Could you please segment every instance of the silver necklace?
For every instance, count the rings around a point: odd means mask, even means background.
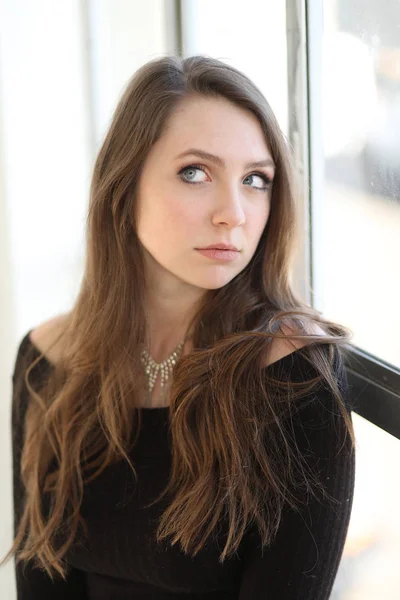
[[[149,407],[151,400],[151,395],[159,372],[161,372],[161,399],[164,399],[166,389],[169,379],[171,378],[173,369],[182,352],[185,340],[178,345],[168,358],[160,363],[155,362],[148,352],[147,348],[144,348],[141,353],[141,361],[144,366],[145,373],[147,378],[147,404]]]

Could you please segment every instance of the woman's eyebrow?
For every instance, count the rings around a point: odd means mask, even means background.
[[[202,149],[191,148],[179,154],[176,158],[180,158],[184,157],[188,155],[192,155],[197,156],[203,159],[208,160],[214,163],[218,166],[222,168],[226,167],[225,161],[221,158],[208,152],[201,150]],[[274,162],[271,158],[267,158],[259,161],[247,163],[244,167],[245,169],[270,166],[275,168]]]

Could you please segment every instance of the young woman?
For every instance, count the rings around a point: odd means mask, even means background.
[[[20,342],[13,375],[13,443],[15,542],[4,560],[15,554],[18,600],[74,599],[232,599],[328,600],[343,552],[354,491],[355,442],[344,362],[351,333],[345,327],[327,320],[294,294],[290,281],[298,232],[298,211],[290,151],[269,104],[247,76],[217,60],[196,56],[185,59],[166,57],[147,63],[130,81],[118,105],[94,166],[87,226],[87,258],[80,291],[72,309],[29,331]]]

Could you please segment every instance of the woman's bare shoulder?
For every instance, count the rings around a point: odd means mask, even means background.
[[[268,366],[279,360],[298,349],[308,344],[307,340],[296,339],[286,340],[282,338],[273,341],[269,350],[268,356],[265,361],[264,366]],[[309,329],[309,334],[322,336],[327,334],[325,332],[318,324],[314,323]],[[281,327],[284,334],[288,336],[295,334],[295,328],[287,324],[282,324]]]
[[[45,356],[47,360],[53,364],[57,364],[61,355],[62,345],[59,339],[67,323],[68,313],[62,313],[51,318],[43,322],[31,330],[29,336],[31,343]]]

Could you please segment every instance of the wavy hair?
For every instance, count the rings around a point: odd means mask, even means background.
[[[298,509],[300,484],[313,493],[323,485],[311,473],[305,474],[301,457],[290,444],[282,424],[291,406],[320,385],[328,386],[346,422],[346,431],[355,447],[353,424],[344,404],[335,358],[343,365],[352,331],[324,317],[295,294],[291,282],[296,247],[299,241],[299,211],[291,149],[265,97],[244,74],[216,59],[199,55],[183,59],[169,56],[148,62],[136,72],[123,91],[94,164],[87,219],[84,275],[72,309],[67,313],[60,337],[63,355],[37,390],[30,385],[29,374],[40,357],[24,369],[24,380],[31,398],[25,417],[25,433],[20,472],[24,487],[25,502],[12,548],[6,556],[14,552],[19,562],[32,560],[52,577],[58,572],[64,579],[67,571],[62,559],[76,537],[80,525],[87,531],[80,509],[85,486],[111,464],[124,459],[138,478],[129,454],[141,427],[141,412],[138,407],[142,367],[137,350],[146,339],[145,298],[146,275],[141,245],[136,233],[135,191],[147,154],[163,132],[178,102],[190,95],[221,97],[251,112],[258,119],[276,166],[269,219],[250,263],[223,288],[208,290],[191,323],[193,350],[176,362],[170,394],[169,421],[173,443],[171,478],[156,503],[168,493],[172,499],[161,517],[157,532],[157,542],[171,536],[173,545],[179,542],[184,553],[196,555],[224,517],[230,529],[220,562],[236,551],[249,524],[256,525],[265,546],[277,531],[285,503]],[[301,383],[272,377],[266,368],[273,338],[301,341],[299,352],[315,370],[313,377]],[[42,498],[48,497],[49,513],[43,513]],[[64,532],[64,544],[56,546],[58,532]],[[325,335],[315,334],[317,324]]]

